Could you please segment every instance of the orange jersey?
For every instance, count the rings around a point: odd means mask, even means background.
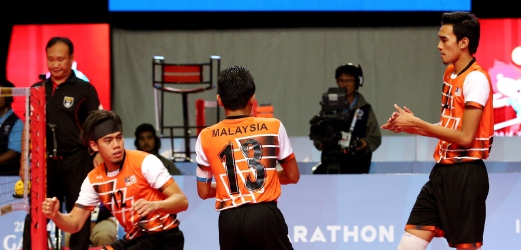
[[[454,67],[451,63],[447,68],[444,75],[444,82],[442,98],[441,126],[453,129],[461,129],[462,125],[462,118],[466,105],[471,105],[483,110],[474,141],[471,147],[467,148],[446,141],[440,140],[439,141],[433,155],[437,163],[450,164],[461,162],[467,162],[479,159],[486,159],[489,155],[493,140],[494,126],[492,87],[490,77],[487,72],[480,67],[477,63],[473,63],[470,68],[454,78],[451,77]],[[484,106],[472,100],[468,100],[464,93],[470,94],[463,89],[471,87],[464,86],[467,76],[473,71],[478,71],[484,74],[488,81],[488,97]],[[487,93],[481,89],[473,88],[473,91],[482,91],[475,96]]]
[[[123,164],[119,171],[107,173],[104,162],[90,172],[82,185],[80,194],[77,203],[92,210],[100,201],[107,207],[125,229],[127,239],[131,239],[146,232],[158,232],[168,230],[177,227],[179,223],[176,214],[156,213],[151,214],[144,218],[140,218],[138,214],[133,211],[132,207],[135,202],[140,199],[144,199],[148,201],[159,201],[168,198],[160,191],[174,182],[172,177],[159,159],[155,156],[142,151],[132,150],[125,150],[125,155]]]
[[[278,162],[295,158],[284,125],[277,118],[243,117],[235,119],[225,119],[217,124],[202,130],[198,137],[196,144],[197,162],[199,166],[210,167],[216,182],[216,209],[219,211],[239,206],[243,204],[276,201],[281,193],[281,187],[276,169]]]

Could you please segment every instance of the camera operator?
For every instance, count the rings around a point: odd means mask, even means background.
[[[313,174],[352,174],[369,173],[373,151],[377,149],[381,143],[381,135],[380,128],[373,110],[371,106],[358,91],[358,88],[363,85],[363,74],[361,65],[348,64],[340,65],[335,72],[335,78],[339,88],[330,88],[329,92],[333,91],[343,90],[347,91],[345,98],[347,103],[336,112],[335,118],[342,120],[342,122],[334,121],[330,115],[325,115],[326,110],[323,104],[321,115],[314,117],[310,122],[312,125],[310,138],[314,141],[314,145],[318,150],[322,151],[321,158],[321,163],[313,169]],[[318,137],[314,131],[320,131]],[[333,133],[333,136],[326,134]]]

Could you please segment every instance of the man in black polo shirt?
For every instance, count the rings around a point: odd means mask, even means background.
[[[100,101],[96,90],[93,85],[77,77],[72,68],[74,60],[74,48],[71,40],[66,37],[52,37],[46,45],[47,65],[51,76],[42,82],[35,83],[33,87],[45,85],[46,101],[47,135],[46,139],[48,156],[47,165],[47,197],[57,196],[61,203],[65,202],[67,212],[71,211],[79,195],[82,182],[93,167],[91,155],[80,139],[80,132],[83,124],[89,112],[100,108]],[[90,223],[85,223],[83,228],[77,233],[71,235],[69,244],[70,250],[87,250],[90,243]],[[26,241],[24,236],[24,249],[31,249],[26,247]]]

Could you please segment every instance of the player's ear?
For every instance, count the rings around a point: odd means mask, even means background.
[[[467,47],[469,43],[469,39],[466,37],[464,37],[464,38],[460,40],[460,48],[463,49]]]
[[[222,107],[223,105],[221,100],[220,95],[217,95],[216,97],[218,104],[218,105]]]
[[[97,143],[93,141],[90,141],[89,144],[91,150],[95,152],[99,151]]]

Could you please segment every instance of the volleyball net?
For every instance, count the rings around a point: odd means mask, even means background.
[[[7,101],[11,106],[12,113],[18,117],[19,121],[13,122],[12,118],[0,118],[0,138],[0,149],[15,151],[20,153],[20,158],[15,169],[2,172],[2,164],[0,164],[0,205],[0,217],[15,211],[25,210],[31,214],[31,235],[32,249],[47,249],[48,245],[47,238],[47,220],[41,211],[41,205],[46,196],[46,153],[45,138],[46,134],[45,101],[45,91],[43,87],[23,88],[2,88],[0,90],[0,101]]]
[[[0,87],[0,107],[6,108],[4,113],[0,115],[0,217],[15,211],[24,210],[28,211],[29,207],[29,171],[29,167],[25,167],[23,172],[24,180],[21,179],[19,171],[21,164],[28,164],[29,152],[22,150],[28,148],[28,141],[24,138],[29,138],[28,134],[25,134],[24,127],[28,128],[29,120],[28,116],[30,88],[18,88]]]

